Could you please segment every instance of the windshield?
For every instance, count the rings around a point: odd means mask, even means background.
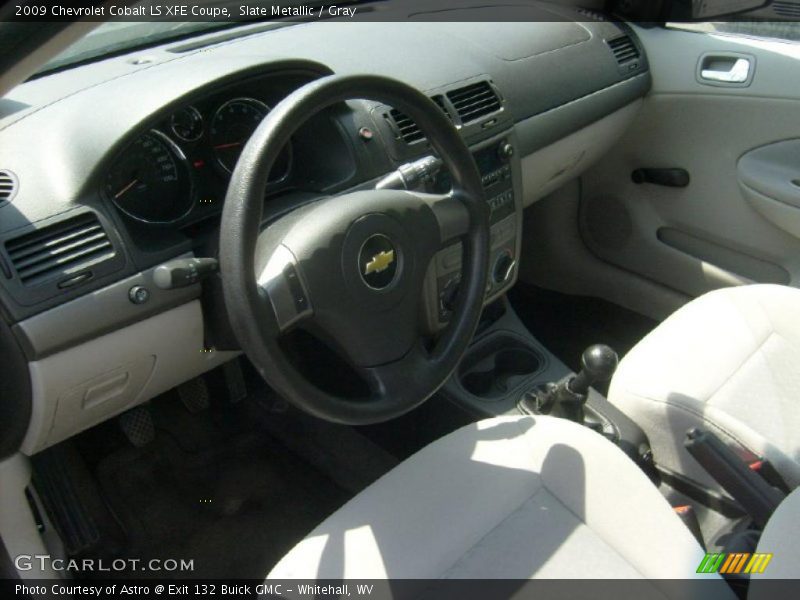
[[[128,51],[194,35],[205,32],[239,25],[242,23],[208,22],[106,22],[91,31],[43,66],[37,73],[42,73],[93,60],[117,53]]]
[[[227,0],[205,0],[194,6],[205,8],[201,15],[217,15],[216,11],[224,11],[217,20],[197,20],[184,22],[151,20],[147,21],[123,21],[117,20],[105,22],[80,39],[43,66],[36,74],[40,74],[109,56],[188,37],[202,33],[254,23],[260,19],[271,18],[286,19],[327,18],[339,15],[344,10],[336,7],[370,3],[377,0],[343,0],[333,5],[323,0],[283,0],[268,5],[261,2],[251,2],[247,6]],[[289,25],[289,20],[266,22],[268,28]],[[142,9],[155,5],[151,0],[143,0],[133,5]],[[157,4],[159,13],[147,12],[141,14],[147,15],[162,15],[154,18],[167,18],[162,6]],[[232,17],[245,20],[228,20]],[[356,9],[352,9],[351,17]]]

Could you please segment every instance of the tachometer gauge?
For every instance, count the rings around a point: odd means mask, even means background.
[[[202,137],[204,130],[204,124],[202,115],[194,106],[187,106],[174,113],[170,119],[170,128],[173,134],[182,141],[188,142],[192,142],[196,141]]]
[[[160,132],[153,130],[140,137],[124,150],[114,163],[107,175],[105,190],[107,195],[122,212],[139,221],[162,224],[176,221],[188,214],[194,202],[189,168],[182,152],[169,138]]]
[[[219,166],[227,173],[231,173],[235,166],[247,141],[270,110],[268,106],[261,101],[251,98],[237,98],[227,102],[218,109],[213,118],[210,127],[210,139],[215,158]],[[288,172],[290,161],[290,150],[288,146],[281,154],[273,167],[270,180],[276,181],[284,178]]]

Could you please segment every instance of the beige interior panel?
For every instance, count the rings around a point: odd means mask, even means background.
[[[643,103],[640,99],[625,107],[570,135],[540,150],[521,159],[523,182],[523,192],[524,206],[528,206],[547,195],[581,174],[609,150],[621,137],[634,120]]]
[[[237,355],[233,352],[207,352],[203,346],[203,326],[200,301],[193,301],[153,317],[29,364],[33,393],[33,408],[30,426],[22,446],[23,452],[30,455],[145,401],[227,361]]]
[[[563,293],[599,297],[655,319],[663,319],[688,301],[689,297],[642,277],[603,261],[590,251],[582,239],[577,228],[580,193],[580,182],[574,180],[525,210],[523,225],[523,243],[519,274],[520,280]]]
[[[0,534],[9,556],[13,561],[18,557],[30,557],[50,554],[38,530],[36,522],[30,509],[25,493],[31,479],[31,469],[29,459],[19,453],[0,461]],[[23,558],[18,572],[21,578],[30,579],[55,578],[57,574],[50,568],[48,563],[43,564],[37,560]]]
[[[800,240],[789,233],[794,227],[776,225],[787,216],[762,214],[746,197],[737,179],[737,163],[750,150],[783,140],[800,137],[800,86],[786,84],[800,78],[800,45],[727,36],[657,29],[639,30],[654,72],[654,85],[632,125],[614,149],[583,174],[580,219],[581,236],[594,254],[607,262],[691,297],[716,288],[758,281],[800,284]],[[710,87],[697,81],[696,68],[701,56],[710,52],[736,52],[755,56],[753,84],[745,88]],[[639,168],[685,168],[692,177],[688,187],[680,188],[634,183],[630,173]],[[668,243],[663,231],[671,232],[669,238],[687,243]]]

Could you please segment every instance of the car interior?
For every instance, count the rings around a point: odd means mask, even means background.
[[[657,581],[698,579],[712,584],[715,597],[773,597],[765,580],[800,578],[800,122],[800,2],[742,1],[732,17],[713,2],[514,2],[503,5],[461,0],[445,3],[353,2],[355,17],[220,23],[0,22],[8,53],[0,61],[0,552],[4,578],[87,580],[109,577],[92,565],[114,563],[114,577],[276,580],[644,579],[656,597],[688,597]],[[130,560],[190,559],[192,570],[142,570]]]

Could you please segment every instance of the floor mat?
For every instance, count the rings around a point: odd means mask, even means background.
[[[296,542],[351,496],[319,471],[258,429],[236,427],[226,415],[184,414],[169,420],[170,412],[182,410],[167,402],[168,408],[155,411],[157,438],[143,449],[125,445],[97,463],[95,475],[108,505],[128,537],[123,557],[147,560],[153,558],[194,560],[194,571],[169,575],[205,578],[262,578]]]
[[[509,293],[509,298],[515,310],[531,333],[571,369],[578,370],[582,353],[586,347],[596,343],[604,343],[615,349],[620,357],[624,356],[636,343],[657,325],[656,321],[612,303],[597,298],[562,294],[519,282]]]

